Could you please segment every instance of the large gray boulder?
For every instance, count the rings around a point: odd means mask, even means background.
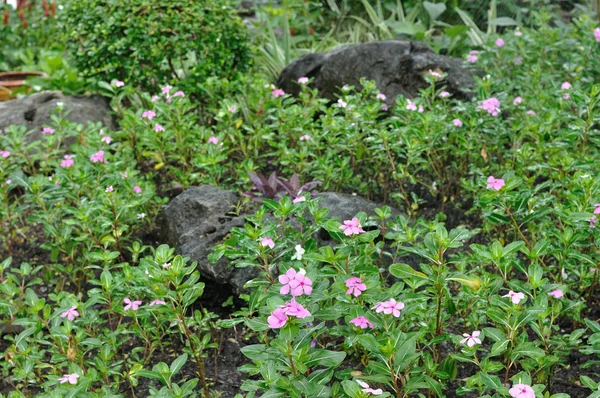
[[[413,98],[419,94],[419,90],[428,86],[423,76],[431,71],[444,72],[448,74],[442,83],[457,98],[469,100],[472,96],[471,92],[475,84],[472,73],[462,66],[462,61],[437,54],[423,43],[403,40],[389,40],[341,47],[328,53],[318,53],[304,55],[289,65],[281,72],[277,85],[287,93],[296,95],[301,91],[297,80],[301,77],[315,78],[310,87],[318,89],[321,96],[332,100],[336,99],[340,88],[345,85],[352,85],[360,89],[360,81],[361,77],[375,81],[378,89],[387,96],[388,105],[394,104],[397,95]]]
[[[52,126],[51,116],[56,113],[58,103],[63,103],[63,112],[67,120],[86,126],[88,122],[99,122],[109,129],[114,129],[116,125],[107,98],[97,95],[88,96],[80,95],[66,96],[58,91],[46,91],[10,101],[0,102],[0,129],[5,129],[12,125],[23,125],[29,130],[37,131],[28,139],[33,140],[40,138],[42,128]]]

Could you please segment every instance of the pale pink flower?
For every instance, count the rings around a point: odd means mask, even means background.
[[[443,92],[440,92],[439,96],[442,98],[446,98],[450,96],[450,93],[446,91],[441,91]]]
[[[514,398],[535,398],[535,393],[533,389],[528,385],[524,384],[515,384],[509,391],[510,396]]]
[[[124,303],[126,304],[124,308],[125,311],[131,310],[136,311],[142,303],[143,302],[138,300],[132,301],[127,297],[124,299]]]
[[[310,295],[312,292],[312,284],[313,284],[312,280],[305,275],[305,271],[301,269],[301,271],[296,274],[294,279],[290,281],[288,285],[291,289],[292,296],[300,296],[303,294]]]
[[[113,190],[113,186],[108,186],[105,190],[105,192],[113,192],[114,188]]]
[[[337,104],[339,108],[345,108],[347,107],[347,103],[341,99],[338,99]]]
[[[381,93],[378,93],[380,94],[377,94],[376,98],[380,100],[384,101],[388,98],[387,97],[385,94]]]
[[[101,142],[103,142],[107,144],[110,144],[112,142],[112,138],[110,136],[106,135],[107,136],[102,137]]]
[[[343,231],[344,231],[344,235],[349,236],[360,233],[365,232],[362,228],[359,220],[355,217],[351,219],[353,220],[346,220],[342,223],[345,223],[338,228]]]
[[[309,82],[309,78],[307,77],[301,77],[298,79],[298,83],[301,84],[305,84]]]
[[[461,127],[463,126],[463,122],[459,119],[457,118],[452,121],[453,125],[457,127]]]
[[[300,140],[301,141],[309,141],[311,139],[310,135],[303,135],[299,138]]]
[[[154,127],[154,131],[158,133],[159,132],[164,132],[165,130],[165,128],[161,125],[157,123]]]
[[[595,216],[588,220],[589,222],[589,227],[593,229],[594,227],[595,229],[595,225],[598,221],[598,220]]]
[[[534,116],[537,114],[532,110],[528,110],[527,113],[529,115]]]
[[[557,289],[553,291],[548,293],[548,295],[553,297],[557,299],[559,299],[563,297],[564,296],[564,292],[562,290],[558,289]]]
[[[10,185],[12,182],[13,181],[9,179],[5,181],[5,183],[6,185]]]
[[[466,333],[463,333],[463,337],[466,337],[460,341],[461,344],[465,344],[465,342],[468,347],[472,347],[476,344],[481,344],[482,342],[479,338],[481,332],[479,331],[475,331],[470,335]]]
[[[235,105],[233,105],[229,107],[228,110],[229,112],[234,113],[237,111],[237,106]]]
[[[593,32],[596,42],[600,42],[600,28],[595,28]]]
[[[356,326],[361,328],[362,329],[366,329],[367,327],[374,328],[374,324],[365,317],[363,316],[358,316],[350,321],[350,323],[354,324]]]
[[[171,263],[163,263],[162,267],[164,268],[162,269],[167,269],[171,267]]]
[[[297,273],[295,269],[291,268],[287,270],[285,274],[279,275],[278,280],[279,282],[283,284],[283,285],[280,289],[280,294],[287,294],[290,292],[291,288],[289,284],[291,281],[295,279]]]
[[[566,92],[563,96],[563,98],[567,100],[570,99],[570,95],[567,93]]]
[[[5,150],[0,150],[0,156],[3,158],[8,158],[10,156],[10,152]]]
[[[218,138],[214,136],[212,136],[208,139],[208,143],[215,144],[213,145],[218,145]]]
[[[381,105],[381,109],[384,111],[387,111],[388,109],[388,105],[386,103],[382,103]]]
[[[143,193],[142,192],[142,190],[140,186],[137,185],[133,187],[133,189],[134,193],[139,194]]]
[[[273,249],[275,245],[274,242],[271,238],[266,237],[261,239],[261,246],[266,247],[268,246],[269,247],[272,249]]]
[[[524,293],[518,292],[509,291],[509,293],[501,297],[509,297],[511,300],[513,304],[519,304],[523,299],[524,301],[525,297]]]
[[[77,316],[78,318],[80,314],[79,313],[77,310],[77,306],[72,306],[72,307],[65,311],[61,313],[60,317],[63,318],[67,317],[66,318],[70,321],[73,321]]]
[[[151,100],[153,103],[158,101],[160,98],[159,96],[155,95],[153,96],[152,96]]]
[[[406,109],[412,111],[416,111],[417,109],[416,104],[410,100],[408,98],[407,101]]]
[[[43,134],[47,134],[51,135],[55,133],[55,130],[51,128],[43,128],[42,131]]]
[[[433,72],[430,68],[429,71],[429,75],[430,75],[436,78],[441,78],[442,76],[443,75],[438,72],[434,71]]]
[[[498,38],[495,43],[497,47],[503,47],[505,44],[504,40],[502,38]]]
[[[422,105],[419,105],[418,111],[419,113],[423,113],[424,111],[424,109]]]
[[[505,181],[502,179],[497,179],[492,176],[489,176],[487,182],[487,188],[489,189],[493,189],[497,191],[501,189],[505,184]]]
[[[523,58],[519,56],[515,56],[517,57],[514,57],[513,61],[515,64],[516,65],[521,65],[523,62]]]
[[[515,36],[519,37],[522,36],[522,32],[521,32],[519,27],[518,26],[515,30]]]
[[[172,98],[179,97],[180,97],[184,98],[185,96],[184,92],[182,91],[178,91],[173,94]]]
[[[145,110],[142,114],[142,119],[146,118],[151,121],[155,116],[156,118],[156,114],[154,111],[150,110],[146,111]]]
[[[157,300],[153,300],[149,305],[149,306],[164,305],[167,303],[165,301],[156,299]]]
[[[272,92],[273,97],[276,98],[281,97],[279,96],[284,96],[285,94],[284,90],[276,88]]]
[[[298,196],[292,201],[293,203],[294,204],[302,202],[305,202],[306,200],[307,199],[303,196]]]
[[[566,81],[561,84],[561,89],[564,90],[568,90],[572,88],[572,85],[568,82]]]
[[[391,314],[395,317],[400,317],[400,311],[405,307],[404,303],[397,301],[393,298],[384,302],[379,302],[371,309],[375,309],[377,313],[383,312],[385,314]]]
[[[72,374],[66,374],[61,378],[59,378],[59,382],[62,384],[67,383],[74,385],[76,384],[79,377],[81,377],[77,374],[76,373]]]
[[[346,280],[345,284],[348,289],[345,294],[350,294],[355,296],[356,297],[360,296],[367,288],[366,284],[364,284],[360,278],[356,277],[352,277],[347,280]]]
[[[170,85],[166,85],[162,90],[162,94],[167,95],[169,95],[172,88],[172,86]]]
[[[126,84],[124,82],[119,80],[115,80],[114,83],[117,88],[122,87]]]
[[[600,214],[600,204],[594,204],[595,208],[593,211],[593,214],[597,215]]]
[[[279,307],[273,311],[267,319],[269,327],[273,329],[277,329],[283,327],[286,323],[288,319],[288,317],[283,307]]]
[[[104,152],[105,151],[101,150],[91,155],[90,160],[94,163],[100,162],[103,163],[107,163],[107,162],[104,158]]]
[[[515,105],[519,104],[523,102],[523,99],[519,96],[518,96],[513,100],[513,104]]]
[[[74,161],[73,159],[75,155],[64,155],[64,160],[61,161],[60,167],[65,168],[71,167],[74,165]]]
[[[290,302],[285,304],[283,308],[284,312],[289,316],[294,316],[300,319],[311,316],[311,314],[308,310],[298,303],[296,301],[294,296]]]
[[[363,388],[363,392],[368,393],[375,395],[379,395],[383,394],[383,393],[382,389],[374,389],[370,388],[368,384],[359,380],[356,380],[357,383]]]
[[[494,97],[490,98],[482,101],[478,103],[478,107],[486,111],[491,115],[495,117],[500,113],[500,103],[498,99]]]
[[[478,56],[474,54],[470,54],[466,56],[466,61],[470,63],[476,63],[478,60]]]

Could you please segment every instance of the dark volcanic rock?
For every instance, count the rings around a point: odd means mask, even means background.
[[[64,96],[60,91],[48,91],[5,102],[0,102],[0,129],[5,129],[12,125],[23,125],[29,130],[34,130],[38,132],[28,137],[31,141],[41,137],[41,129],[52,125],[51,115],[56,113],[57,103],[63,103],[63,113],[69,121],[87,126],[87,122],[99,122],[109,129],[114,129],[116,125],[111,113],[108,99],[99,95],[87,96],[82,95]]]
[[[408,98],[412,98],[418,95],[420,89],[428,86],[423,77],[429,70],[448,73],[442,84],[459,99],[471,99],[471,92],[475,83],[471,72],[463,67],[461,60],[438,55],[423,43],[413,41],[389,40],[341,47],[328,53],[304,55],[288,66],[281,73],[277,85],[287,93],[297,95],[301,89],[297,81],[300,77],[315,78],[310,87],[318,89],[321,96],[333,100],[339,92],[339,88],[345,85],[352,85],[361,88],[360,81],[361,77],[375,81],[379,90],[386,95],[388,105],[395,103],[396,96],[400,94]]]

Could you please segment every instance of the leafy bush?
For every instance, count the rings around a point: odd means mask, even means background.
[[[86,77],[102,80],[120,79],[150,89],[161,83],[179,81],[179,86],[192,87],[211,76],[232,77],[247,69],[250,59],[250,51],[245,27],[229,5],[220,0],[188,0],[173,2],[160,2],[145,0],[120,1],[74,0],[67,3],[64,22],[68,37],[67,45],[77,66]]]

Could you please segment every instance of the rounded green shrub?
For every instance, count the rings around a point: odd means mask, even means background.
[[[247,28],[226,0],[68,0],[63,17],[64,27],[68,37],[66,45],[80,71],[88,78],[107,81],[118,79],[150,90],[166,83],[176,83],[179,87],[193,90],[209,77],[232,78],[248,67],[251,57]]]

